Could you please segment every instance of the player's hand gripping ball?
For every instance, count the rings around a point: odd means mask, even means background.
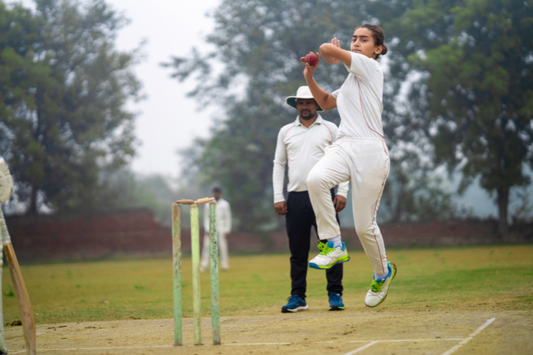
[[[310,66],[314,66],[317,65],[318,61],[318,57],[313,53],[309,53],[304,57],[300,59],[305,63],[309,63]]]

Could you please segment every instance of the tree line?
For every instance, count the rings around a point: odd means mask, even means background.
[[[275,227],[279,222],[272,210],[272,163],[278,129],[296,118],[296,112],[285,105],[283,99],[304,84],[299,58],[336,36],[346,49],[355,27],[367,21],[384,27],[390,51],[382,60],[385,76],[383,123],[392,158],[391,173],[382,202],[381,216],[392,222],[438,218],[464,217],[466,212],[455,206],[454,191],[444,188],[454,174],[462,177],[459,194],[478,179],[482,188],[493,195],[499,210],[500,233],[506,236],[511,191],[531,183],[526,167],[533,167],[533,6],[526,1],[466,0],[399,1],[369,0],[354,2],[335,0],[225,0],[211,13],[217,27],[204,40],[216,49],[207,55],[196,49],[177,55],[164,65],[176,81],[193,80],[197,85],[190,94],[202,105],[218,105],[219,111],[209,139],[200,139],[181,153],[189,169],[180,186],[208,187],[215,183],[223,186],[231,200],[239,229],[259,233]],[[133,130],[135,116],[124,107],[128,100],[142,100],[141,84],[131,70],[141,57],[140,51],[122,52],[115,48],[116,35],[129,21],[110,7],[104,0],[35,0],[35,10],[0,0],[0,154],[6,158],[17,182],[14,199],[34,215],[43,206],[59,211],[151,203],[153,191],[146,182],[165,192],[172,188],[160,177],[137,179],[127,169],[138,145]],[[315,78],[328,90],[338,89],[347,74],[342,66],[321,66]],[[339,116],[335,110],[323,114],[324,118],[339,123]],[[521,211],[527,211],[527,196],[522,196],[525,206]]]
[[[226,187],[243,230],[256,231],[269,228],[273,225],[271,174],[276,135],[280,127],[296,118],[296,113],[284,105],[284,97],[293,94],[304,82],[299,58],[336,36],[347,49],[355,27],[365,22],[376,23],[384,28],[391,51],[384,59],[385,83],[383,124],[391,151],[392,167],[383,202],[390,221],[461,216],[464,212],[455,206],[450,192],[442,189],[442,181],[459,172],[462,178],[459,194],[478,178],[482,188],[494,196],[499,210],[499,229],[502,236],[507,234],[510,189],[531,184],[525,167],[533,165],[533,6],[527,2],[515,0],[460,1],[456,0],[406,1],[365,0],[354,2],[335,0],[224,0],[212,14],[217,27],[205,38],[216,50],[205,55],[195,48],[189,55],[174,56],[166,66],[172,68],[174,78],[180,81],[195,80],[198,86],[190,93],[204,104],[218,104],[222,112],[208,139],[199,139],[192,148],[181,153],[198,169],[195,177],[207,184],[215,181]],[[321,66],[317,72],[316,80],[330,90],[340,87],[346,75],[343,66]],[[323,114],[326,119],[338,122],[336,111]],[[213,63],[223,63],[223,70],[214,70]],[[440,168],[446,169],[448,175],[434,174]]]
[[[35,0],[35,10],[28,9],[19,4],[8,4],[0,0],[0,155],[6,159],[16,182],[13,198],[31,214],[37,214],[42,205],[56,211],[95,208],[115,205],[118,199],[117,191],[110,188],[109,178],[128,164],[134,154],[137,141],[133,133],[134,115],[125,108],[126,101],[141,99],[141,84],[133,74],[132,68],[139,58],[139,51],[121,52],[115,49],[116,34],[128,21],[114,10],[103,0],[92,0],[84,3],[74,0]]]

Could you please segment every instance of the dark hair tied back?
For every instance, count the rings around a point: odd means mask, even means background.
[[[380,26],[371,24],[364,24],[356,28],[356,30],[359,28],[364,28],[368,29],[372,32],[374,40],[376,46],[383,46],[382,52],[376,56],[375,60],[379,60],[381,55],[383,55],[387,54],[388,50],[388,48],[385,44],[385,36],[383,31]]]

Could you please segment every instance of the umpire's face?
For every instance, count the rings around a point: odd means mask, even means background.
[[[308,120],[315,119],[317,115],[318,105],[314,99],[297,99],[296,102],[296,108],[298,112],[300,118],[304,120]]]

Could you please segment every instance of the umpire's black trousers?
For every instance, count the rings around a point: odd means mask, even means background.
[[[306,192],[289,192],[287,202],[286,228],[289,240],[291,271],[292,288],[291,295],[298,295],[304,299],[306,298],[306,288],[307,284],[306,279],[308,267],[308,261],[311,242],[311,228],[314,227],[317,232],[315,216],[307,190]],[[331,293],[338,293],[342,295],[343,288],[342,284],[343,270],[343,264],[337,264],[331,268],[326,270],[327,286],[328,295]],[[332,188],[332,198],[334,198],[334,191]],[[321,241],[327,244],[327,239]],[[315,272],[322,272],[318,270]]]

